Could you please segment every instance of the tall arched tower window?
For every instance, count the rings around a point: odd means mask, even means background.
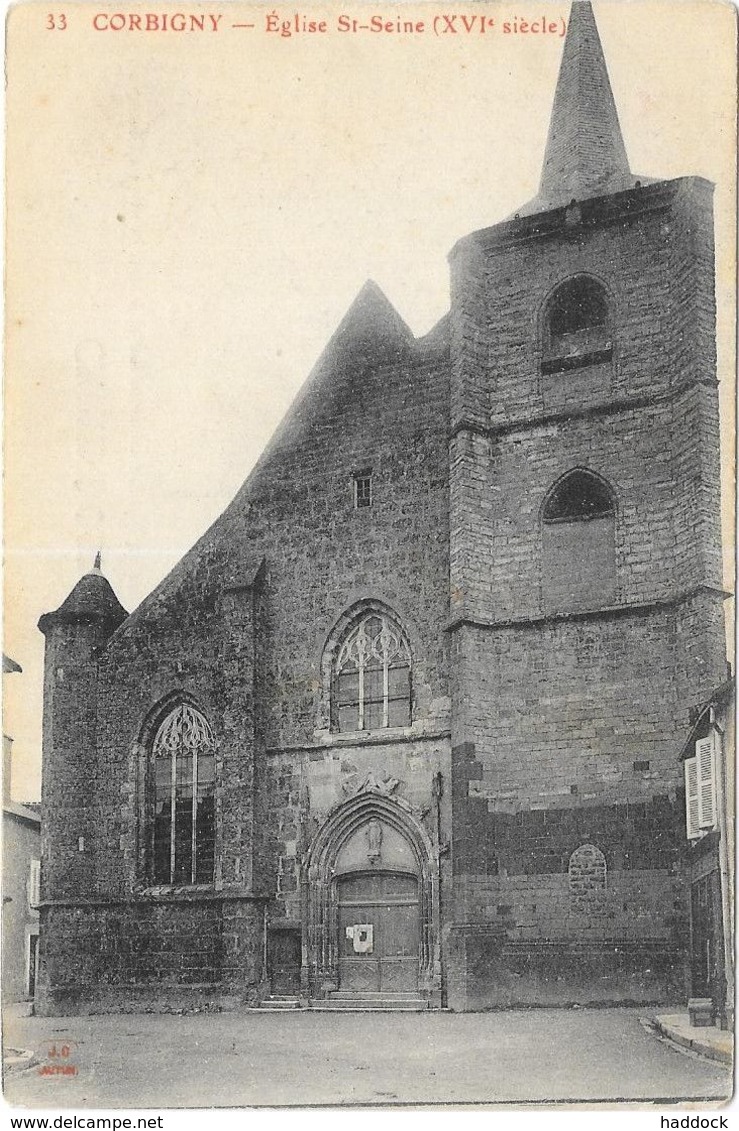
[[[152,747],[153,771],[153,810],[152,879],[157,883],[183,884],[212,882],[214,874],[215,848],[215,745],[210,725],[202,713],[189,704],[183,703],[168,714],[157,730]]]
[[[551,373],[601,363],[612,357],[612,328],[606,291],[602,284],[592,277],[583,275],[566,280],[552,294],[545,308],[542,350],[542,373]]]
[[[616,504],[612,490],[600,477],[584,469],[573,469],[556,482],[549,491],[542,509],[542,587],[544,603],[550,611],[565,611],[575,608],[592,608],[613,603],[616,594],[615,527]]]
[[[387,614],[377,611],[364,611],[351,625],[337,651],[332,674],[332,724],[335,731],[369,731],[387,728],[409,726],[411,721],[411,657],[406,637],[399,625]]]

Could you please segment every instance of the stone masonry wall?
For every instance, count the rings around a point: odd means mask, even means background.
[[[694,179],[660,184],[505,224],[466,238],[453,253],[451,512],[452,685],[454,926],[449,931],[448,993],[454,1009],[527,1002],[665,1000],[683,985],[688,916],[679,871],[685,812],[677,757],[692,708],[725,679],[719,562],[716,388],[713,367],[713,291],[709,185]],[[615,585],[569,603],[568,588],[580,568],[573,526],[573,560],[561,584],[543,593],[541,507],[547,492],[560,475],[579,466],[610,483],[614,495]],[[561,281],[582,271],[596,277],[609,293],[613,359],[577,371],[541,374],[542,316],[549,295]],[[573,852],[587,849],[605,860],[605,883],[585,893],[571,891],[568,871]],[[487,363],[479,365],[484,341],[488,347]]]
[[[179,900],[171,898],[158,901],[135,901],[46,906],[42,910],[40,970],[36,1010],[40,1015],[117,1011],[231,1008],[241,1000],[255,1000],[263,977],[263,915],[261,903],[223,899]]]
[[[463,240],[453,255],[453,408],[451,566],[453,611],[485,620],[518,619],[541,612],[539,538],[540,504],[554,481],[573,466],[587,467],[610,483],[616,496],[617,604],[647,601],[703,584],[721,587],[716,380],[710,363],[715,351],[708,332],[712,308],[710,185],[689,178],[583,205],[582,223],[570,230],[558,212],[503,225]],[[549,294],[560,281],[580,271],[600,278],[610,296],[614,349],[610,390],[604,394],[599,365],[552,375],[563,391],[555,407],[541,393],[541,317]],[[481,341],[488,342],[488,364],[480,366]],[[485,422],[479,413],[483,403],[489,406]]]

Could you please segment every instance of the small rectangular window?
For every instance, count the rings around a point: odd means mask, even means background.
[[[353,482],[354,488],[354,505],[355,509],[372,506],[372,482],[371,469],[366,469],[354,474]]]

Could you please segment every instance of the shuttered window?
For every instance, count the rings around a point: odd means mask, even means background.
[[[702,836],[699,821],[697,763],[696,758],[685,759],[684,766],[686,815],[686,830],[688,839],[696,839]]]
[[[37,908],[40,902],[40,880],[41,864],[39,859],[32,859],[30,862],[30,867],[28,883],[28,903],[31,908]]]
[[[696,839],[716,827],[716,790],[714,748],[713,740],[710,736],[696,741],[695,756],[685,760],[684,769],[686,804],[686,827],[688,839]]]
[[[696,741],[696,754],[698,785],[699,822],[701,830],[713,829],[716,825],[716,788],[714,766],[713,739],[709,737]]]

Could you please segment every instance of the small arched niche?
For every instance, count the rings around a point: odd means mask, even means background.
[[[568,867],[568,884],[570,892],[573,896],[582,898],[602,896],[606,892],[607,882],[607,870],[606,859],[602,851],[596,846],[592,844],[585,844],[578,847],[570,857]]]

